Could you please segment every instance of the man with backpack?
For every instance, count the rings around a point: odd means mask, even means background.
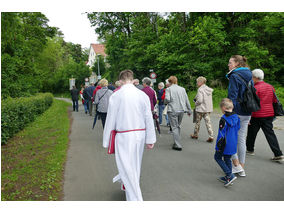
[[[238,133],[238,149],[236,154],[232,156],[233,165],[232,169],[232,173],[237,173],[244,178],[246,176],[244,168],[246,152],[246,144],[247,130],[248,126],[251,116],[251,112],[243,107],[248,103],[244,103],[244,98],[247,93],[249,83],[253,84],[252,79],[252,75],[251,71],[248,66],[246,57],[238,55],[233,55],[230,59],[228,65],[230,72],[226,75],[229,80],[228,94],[228,98],[233,101],[234,108],[234,112],[239,116],[240,120],[240,129]]]

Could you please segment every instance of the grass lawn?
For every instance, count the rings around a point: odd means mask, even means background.
[[[69,138],[68,139],[70,122],[68,115],[70,109],[67,108],[72,104],[54,99],[52,106],[32,123],[28,125],[25,129],[9,140],[8,144],[1,146],[1,201],[10,201],[19,200],[17,201],[36,200],[42,201],[51,200],[61,200],[63,196],[63,177]]]

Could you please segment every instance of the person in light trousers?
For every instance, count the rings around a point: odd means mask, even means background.
[[[251,71],[248,66],[246,57],[238,55],[233,55],[229,60],[228,67],[230,71],[226,76],[229,80],[228,94],[228,98],[232,100],[234,105],[234,112],[239,116],[240,120],[240,129],[238,133],[238,141],[237,154],[232,156],[233,165],[232,170],[233,173],[237,173],[244,178],[246,175],[244,168],[245,163],[246,151],[246,141],[248,125],[251,117],[251,112],[245,112],[241,107],[239,100],[243,100],[243,95],[246,89],[246,86],[242,80],[238,75],[242,76],[242,77],[247,83],[252,80],[252,75]]]
[[[206,83],[206,78],[202,76],[201,76],[199,77],[198,77],[196,81],[197,81],[198,90],[197,94],[194,99],[195,104],[196,116],[196,122],[194,130],[194,134],[191,135],[191,138],[196,139],[198,139],[198,135],[202,118],[204,118],[207,129],[209,136],[209,137],[207,141],[208,143],[212,143],[214,139],[213,131],[210,118],[210,114],[213,110],[213,104],[212,97],[213,89],[207,86]]]
[[[173,133],[174,144],[173,145],[172,149],[179,151],[183,150],[182,149],[181,141],[181,125],[184,113],[186,113],[190,116],[192,112],[191,108],[185,88],[181,87],[177,85],[177,79],[175,76],[171,76],[168,80],[171,85],[170,87],[166,89],[166,92],[164,102],[166,104],[168,104],[168,116]]]

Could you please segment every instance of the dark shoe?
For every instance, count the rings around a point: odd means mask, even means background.
[[[209,137],[207,141],[208,143],[212,143],[214,140],[214,138],[210,137]]]
[[[193,134],[190,135],[192,139],[198,139],[198,136],[196,136]]]
[[[87,111],[85,111],[85,114],[87,114]]]
[[[236,181],[237,177],[232,173],[230,177],[226,176],[225,179],[226,177],[226,183],[223,185],[226,187],[232,184],[235,179]]]
[[[173,145],[172,149],[179,151],[182,151],[182,148],[178,147],[175,145]]]
[[[223,183],[226,183],[227,181],[226,177],[219,177],[218,180]]]

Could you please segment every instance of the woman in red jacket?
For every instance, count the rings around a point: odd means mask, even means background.
[[[251,117],[250,124],[248,127],[248,131],[246,143],[247,149],[247,154],[254,155],[254,146],[256,137],[260,127],[263,131],[271,149],[275,156],[270,160],[277,161],[283,161],[284,157],[280,149],[278,141],[273,129],[273,125],[274,113],[273,104],[277,101],[274,94],[275,90],[271,85],[263,81],[264,77],[263,71],[259,69],[252,70],[254,85],[257,91],[256,92],[260,100],[261,109],[256,112],[253,112]]]

